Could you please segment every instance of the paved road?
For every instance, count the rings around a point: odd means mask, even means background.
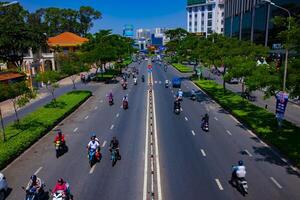
[[[235,164],[238,160],[243,159],[247,168],[247,178],[249,186],[249,194],[247,199],[300,199],[300,194],[298,191],[300,182],[299,177],[289,166],[273,153],[271,149],[263,144],[258,138],[248,132],[242,125],[237,122],[227,113],[203,93],[199,93],[199,102],[192,101],[188,98],[184,98],[182,106],[183,110],[179,116],[173,115],[173,99],[177,89],[166,89],[163,84],[165,79],[170,79],[176,75],[181,76],[176,70],[170,67],[167,74],[157,66],[153,76],[156,83],[154,89],[155,89],[158,130],[160,152],[163,195],[164,199],[195,199],[199,198],[208,199],[238,199],[242,198],[241,194],[228,183],[231,165]],[[210,132],[206,133],[201,130],[200,125],[201,116],[208,111],[210,116]],[[182,88],[186,95],[192,88],[197,89],[190,81],[183,81]]]
[[[159,151],[162,193],[162,199],[172,200],[181,199],[242,199],[241,194],[228,183],[231,173],[231,166],[241,159],[246,163],[249,192],[247,199],[300,199],[299,187],[300,183],[299,175],[287,164],[283,161],[268,147],[204,94],[199,92],[199,101],[194,102],[185,97],[182,105],[183,111],[178,115],[173,114],[173,96],[177,90],[164,88],[164,81],[180,74],[174,69],[170,68],[165,73],[154,63],[153,72],[155,101],[156,121]],[[101,199],[142,199],[143,195],[146,119],[146,95],[147,85],[140,82],[137,86],[133,86],[131,79],[128,90],[122,90],[119,85],[108,85],[95,89],[93,97],[59,125],[66,135],[69,152],[56,160],[52,141],[54,137],[53,133],[48,134],[29,150],[4,170],[12,189],[12,191],[7,200],[23,199],[24,193],[19,186],[25,185],[32,174],[38,171],[38,176],[44,180],[48,188],[52,188],[57,178],[64,177],[70,182],[72,190],[76,199],[84,200]],[[101,141],[103,156],[102,161],[93,168],[89,167],[85,148],[91,132],[96,132]],[[109,158],[108,143],[113,135],[117,136],[120,141],[122,159],[113,168]],[[200,118],[207,111],[210,116],[210,132],[204,133],[200,127]],[[111,89],[115,95],[115,106],[109,107],[104,96]],[[129,110],[124,111],[120,106],[122,96],[128,93],[129,99]],[[195,87],[190,81],[183,81],[182,89],[186,92]],[[140,65],[141,74],[146,74],[146,61]]]

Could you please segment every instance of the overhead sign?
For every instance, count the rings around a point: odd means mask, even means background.
[[[285,118],[284,117],[284,114],[285,112],[288,100],[288,96],[289,96],[288,94],[282,91],[281,91],[277,93],[276,98],[276,118],[281,119]]]

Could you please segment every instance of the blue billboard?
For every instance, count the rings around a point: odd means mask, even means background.
[[[125,25],[123,31],[123,35],[124,37],[128,37],[133,38],[134,36],[134,29],[133,25]]]

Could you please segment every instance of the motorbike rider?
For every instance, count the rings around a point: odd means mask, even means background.
[[[143,83],[145,79],[145,76],[143,74],[141,78],[142,80]]]
[[[107,96],[109,100],[109,101],[113,101],[113,94],[111,90]]]
[[[61,178],[59,178],[54,188],[53,187],[52,193],[56,193],[58,191],[63,191],[64,194],[67,198],[68,199],[72,200],[73,198],[72,196],[69,188],[69,184],[66,182]]]
[[[203,124],[206,123],[210,122],[209,121],[209,116],[207,112],[203,117],[202,120]]]
[[[239,178],[245,178],[246,174],[246,167],[245,167],[243,162],[241,159],[239,162],[238,160],[238,164],[237,166],[233,166],[232,169],[232,173],[231,182]]]
[[[180,89],[179,88],[177,95],[177,97],[181,99],[183,96],[183,91]]]
[[[117,136],[113,136],[113,137],[110,143],[110,149],[109,149],[111,153],[113,151],[111,150],[116,150],[117,156],[118,157],[120,157],[119,148],[119,142],[116,137]]]
[[[192,97],[196,96],[196,92],[193,88],[191,91],[191,95]]]
[[[88,151],[92,150],[96,151],[97,160],[99,158],[100,148],[99,140],[97,139],[96,141],[96,135],[93,133],[91,137],[91,139],[88,144],[87,147]]]
[[[180,109],[181,105],[180,106],[180,102],[178,98],[176,98],[174,102],[174,112],[176,109]]]
[[[57,141],[61,142],[61,145],[64,146],[65,144],[65,139],[64,135],[63,135],[61,130],[58,130],[57,134],[55,138],[54,143],[59,142]]]
[[[38,193],[42,192],[43,189],[41,179],[36,176],[37,175],[33,175],[30,177],[30,181],[29,181],[25,190],[27,191],[25,192],[35,191],[36,194],[40,194]]]

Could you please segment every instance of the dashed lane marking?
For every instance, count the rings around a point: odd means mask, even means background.
[[[185,117],[185,120],[188,121],[188,119],[189,118]]]
[[[43,167],[39,167],[34,174],[35,175],[36,175],[41,171]]]
[[[222,186],[220,181],[218,180],[220,179],[215,179],[216,182],[218,187],[219,187],[220,190],[224,190]]]
[[[117,113],[116,116],[117,119],[119,117],[119,113]]]
[[[201,151],[201,152],[204,157],[206,157],[206,153],[205,152],[202,148]]]
[[[88,116],[87,116],[83,119],[88,119],[90,117]]]
[[[95,109],[96,110],[99,108],[96,106]]]
[[[213,118],[217,121],[218,121],[218,118],[216,117]]]
[[[104,148],[107,142],[106,140],[105,140],[102,145],[102,148]]]
[[[114,127],[114,125],[111,125],[110,129],[112,130]]]
[[[252,156],[252,154],[246,149],[243,151],[250,156],[251,158]]]
[[[231,136],[233,134],[228,130],[225,131]]]
[[[94,171],[96,165],[93,165],[90,170],[89,173],[90,174],[92,174]]]
[[[100,100],[100,103],[103,103],[103,100]]]
[[[77,128],[76,128],[72,131],[75,132],[79,129]]]
[[[280,189],[282,189],[282,186],[278,183],[276,179],[272,177],[270,177],[271,181]]]
[[[195,134],[194,130],[190,131],[192,132],[193,136],[195,136]]]

